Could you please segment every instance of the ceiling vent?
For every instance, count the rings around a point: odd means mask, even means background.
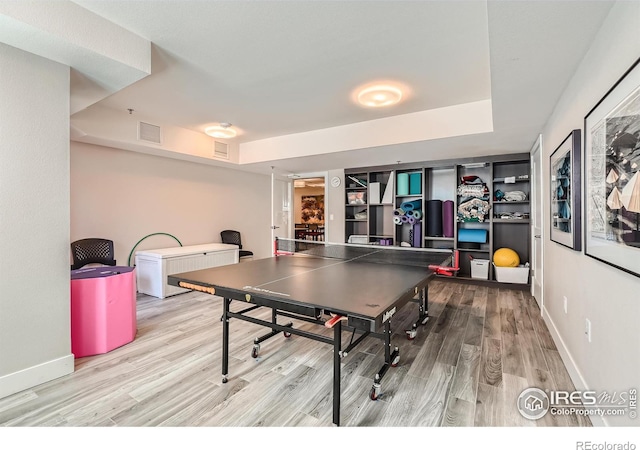
[[[161,144],[161,129],[159,126],[150,124],[143,122],[138,122],[138,140],[144,141],[157,144]]]
[[[216,141],[214,141],[214,150],[213,154],[214,158],[229,160],[228,144],[222,142]]]

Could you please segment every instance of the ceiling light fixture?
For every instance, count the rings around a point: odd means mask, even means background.
[[[228,139],[236,136],[236,131],[232,128],[230,128],[232,124],[224,122],[217,125],[206,128],[205,133],[210,136],[216,138]]]
[[[403,95],[401,90],[395,86],[387,85],[375,85],[366,88],[360,91],[357,96],[358,102],[364,106],[371,107],[378,107],[389,106],[397,103],[401,100]]]

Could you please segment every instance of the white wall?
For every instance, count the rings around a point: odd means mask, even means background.
[[[266,176],[89,144],[72,142],[71,147],[71,241],[89,237],[104,237],[114,241],[117,264],[126,265],[133,246],[146,235],[159,232],[173,235],[184,245],[220,242],[220,231],[232,228],[241,232],[244,248],[253,251],[256,258],[271,256],[270,232],[270,178]],[[179,246],[175,240],[166,236],[151,236],[138,245],[137,250]]]
[[[547,232],[544,251],[544,300],[546,319],[555,336],[561,354],[578,389],[594,389],[611,393],[640,387],[640,341],[639,336],[640,312],[640,279],[603,263],[550,241]],[[640,2],[618,2],[614,6],[594,42],[562,96],[543,132],[544,145],[543,174],[549,174],[549,156],[553,151],[573,129],[582,129],[585,116],[640,55]],[[638,420],[632,420],[627,416],[606,418],[604,422],[613,425],[638,425]],[[588,342],[585,335],[585,321],[588,317],[592,325],[592,343]],[[543,210],[548,221],[550,207],[548,196],[543,195]],[[563,295],[568,297],[568,314],[563,311]],[[594,423],[603,423],[595,417]]]
[[[0,398],[73,371],[73,357],[70,342],[69,256],[69,73],[68,67],[0,43],[0,185],[0,324]]]

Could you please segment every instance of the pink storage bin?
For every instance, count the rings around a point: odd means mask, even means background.
[[[71,272],[71,340],[72,352],[76,358],[106,353],[134,340],[137,326],[136,313],[136,279],[134,267],[118,266],[103,266],[77,269]]]

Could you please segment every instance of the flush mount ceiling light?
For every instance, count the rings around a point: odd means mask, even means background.
[[[398,103],[402,98],[402,91],[397,87],[390,85],[374,85],[361,90],[357,95],[358,102],[363,106],[372,107],[378,107],[389,106]]]
[[[216,138],[228,139],[236,136],[236,131],[232,128],[230,128],[232,124],[224,122],[217,125],[206,128],[205,133],[210,136]]]

